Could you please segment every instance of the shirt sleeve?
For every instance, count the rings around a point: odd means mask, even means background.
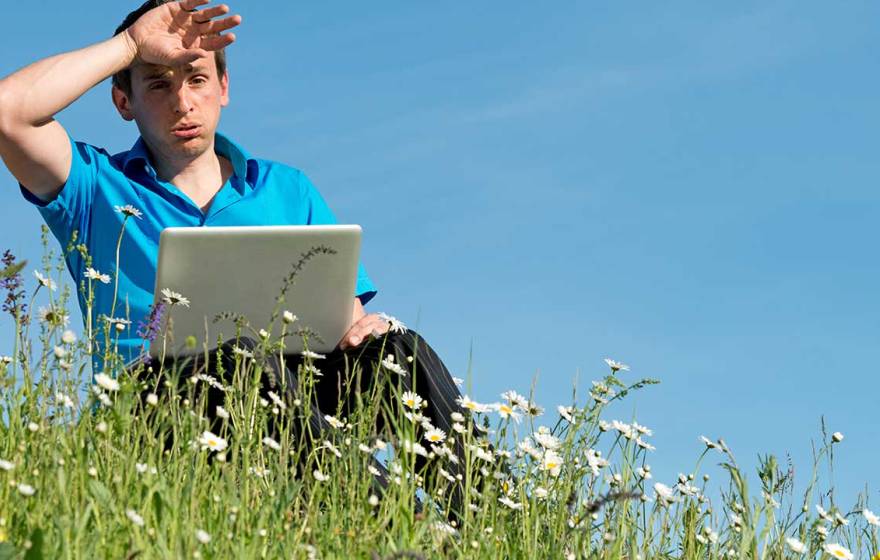
[[[300,186],[308,208],[308,214],[307,223],[311,225],[332,225],[338,223],[335,216],[316,188],[305,174],[300,171]],[[377,294],[377,290],[366,272],[362,262],[358,263],[358,273],[356,283],[355,294],[360,300],[362,304],[366,304]]]
[[[87,238],[91,206],[94,199],[99,158],[107,156],[106,152],[84,143],[75,141],[68,135],[71,145],[72,159],[68,178],[55,198],[50,201],[41,200],[19,183],[20,190],[24,198],[36,207],[46,223],[63,248],[70,242],[74,231],[78,231],[78,242],[88,243]]]

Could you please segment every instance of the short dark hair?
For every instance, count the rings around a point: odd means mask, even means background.
[[[176,0],[146,0],[140,7],[129,13],[120,25],[115,29],[114,36],[115,36],[129,28],[138,19],[147,12],[152,9],[164,4]],[[112,76],[112,84],[122,90],[126,95],[130,96],[132,92],[131,76],[131,72],[130,68],[126,68]],[[214,52],[215,63],[218,75],[221,78],[227,69],[225,51],[221,49]]]

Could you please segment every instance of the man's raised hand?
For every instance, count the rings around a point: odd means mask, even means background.
[[[241,24],[241,18],[238,14],[224,17],[230,10],[226,4],[196,9],[207,4],[211,0],[185,0],[177,2],[168,2],[148,11],[126,30],[132,48],[136,57],[146,63],[171,67],[190,63],[212,51],[223,49],[235,41],[235,33],[223,33]]]

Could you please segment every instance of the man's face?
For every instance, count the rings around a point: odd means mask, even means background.
[[[131,93],[129,97],[115,87],[113,93],[114,103],[125,120],[135,120],[141,134],[154,156],[172,160],[191,159],[200,155],[213,146],[214,135],[219,121],[221,108],[228,104],[228,75],[218,76],[213,54],[186,65],[172,68],[148,64],[138,63],[131,67]]]

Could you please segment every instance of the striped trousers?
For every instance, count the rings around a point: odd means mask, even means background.
[[[460,436],[452,429],[454,412],[465,413],[457,401],[461,395],[447,368],[433,349],[418,333],[409,330],[404,333],[388,333],[365,341],[358,347],[344,351],[338,349],[312,362],[322,373],[316,376],[313,397],[307,402],[298,392],[299,383],[298,372],[302,357],[298,355],[285,355],[283,367],[278,355],[265,356],[265,371],[261,384],[262,396],[269,400],[268,391],[282,396],[290,407],[297,400],[301,406],[309,406],[308,425],[298,429],[310,431],[309,437],[302,439],[306,444],[327,439],[333,428],[324,415],[350,416],[357,406],[359,395],[365,398],[378,380],[375,376],[392,376],[391,383],[383,383],[385,403],[395,416],[400,413],[401,401],[391,393],[391,386],[417,393],[428,405],[420,411],[432,424],[445,432],[455,454],[464,462],[464,451]],[[193,373],[204,372],[215,375],[219,372],[232,372],[235,367],[235,347],[257,354],[258,344],[248,337],[228,341],[220,347],[222,364],[216,362],[217,351],[211,352],[207,367],[196,360],[185,365],[181,371],[181,381]],[[200,385],[208,394],[208,412],[214,414],[215,406],[223,404],[225,396],[222,391],[209,385]],[[450,516],[455,517],[461,514],[461,488],[454,484],[450,496],[451,507]],[[375,481],[380,490],[387,487],[390,477],[384,466],[373,458],[373,464],[380,472]],[[375,365],[390,356],[407,372],[401,375]],[[382,413],[376,417],[375,434],[380,436],[391,428],[389,419]],[[430,463],[427,459],[416,455],[416,473]],[[454,463],[445,461],[445,468],[454,476],[461,468]],[[162,369],[173,367],[173,360],[167,360]],[[428,476],[434,476],[433,468],[427,468]]]

